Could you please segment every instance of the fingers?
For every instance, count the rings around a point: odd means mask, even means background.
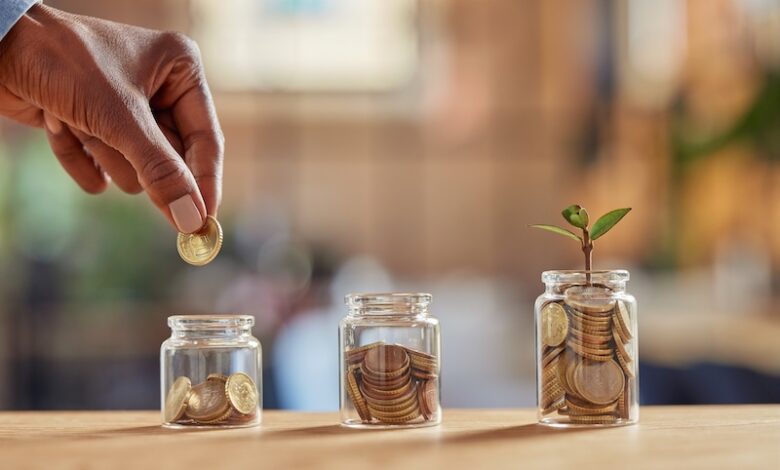
[[[177,59],[151,101],[159,108],[170,111],[171,123],[182,142],[184,150],[184,160],[194,176],[202,193],[208,214],[216,215],[221,199],[221,185],[224,148],[224,140],[210,92],[205,77],[197,47],[194,42],[186,38],[178,37],[178,42],[184,42],[180,46],[181,54]]]
[[[136,171],[123,155],[100,140],[77,129],[70,129],[74,136],[79,139],[84,147],[89,153],[99,164],[102,169],[107,173],[120,189],[127,193],[134,194],[140,193],[143,189],[140,184],[137,177]]]
[[[183,158],[184,156],[184,148],[172,117],[168,111],[155,112],[155,118],[160,129],[176,152]]]
[[[184,148],[184,159],[194,176],[202,193],[209,214],[216,215],[221,199],[221,185],[224,148],[224,138],[216,114],[210,93],[204,80],[197,85],[191,88],[181,96],[172,109],[172,114]]]
[[[87,154],[79,139],[71,133],[69,129],[53,116],[44,112],[44,118],[47,137],[53,152],[65,170],[86,193],[95,194],[104,192],[108,185],[108,178],[105,173],[98,168],[91,156]]]
[[[203,226],[207,212],[202,196],[191,171],[173,148],[155,121],[147,102],[128,103],[128,107],[112,117],[98,137],[109,146],[115,149],[127,159],[137,174],[138,180],[153,202],[179,231],[185,233],[195,232]]]

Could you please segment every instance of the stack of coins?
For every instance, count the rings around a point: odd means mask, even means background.
[[[543,306],[541,313],[541,338],[543,343],[540,378],[541,382],[540,405],[542,416],[555,412],[568,417],[569,422],[581,424],[610,424],[630,418],[631,391],[635,375],[631,348],[628,344],[633,338],[628,308],[624,302],[613,299],[606,288],[575,286],[568,289],[564,302],[551,302]]]
[[[439,394],[438,385],[439,363],[437,357],[432,355],[403,346],[379,342],[364,346],[345,350],[345,355],[347,366],[345,386],[349,397],[362,421],[367,424],[374,423],[389,425],[399,425],[433,420],[437,415],[439,407],[438,400]]]
[[[164,422],[186,425],[238,425],[250,423],[256,419],[259,400],[259,395],[256,386],[251,377],[241,372],[227,376],[220,374],[210,374],[204,382],[193,386],[190,379],[185,376],[178,377],[169,390],[164,405]]]

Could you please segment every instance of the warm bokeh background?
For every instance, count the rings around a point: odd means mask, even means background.
[[[337,407],[336,325],[343,314],[342,296],[350,291],[407,290],[430,291],[443,326],[444,405],[451,406],[530,406],[534,401],[532,300],[543,290],[538,278],[544,269],[580,267],[580,254],[572,241],[528,229],[528,223],[558,223],[560,208],[577,201],[595,215],[622,205],[635,210],[596,247],[595,267],[631,269],[629,289],[639,300],[642,403],[780,402],[780,97],[780,0],[589,0],[228,0],[51,0],[46,3],[65,10],[153,28],[185,31],[200,42],[226,139],[225,191],[220,217],[227,235],[222,255],[208,267],[190,268],[177,258],[174,232],[143,196],[130,197],[114,189],[99,197],[83,195],[56,163],[41,132],[2,121],[0,157],[0,409],[155,408],[159,401],[158,347],[168,334],[165,318],[171,313],[230,312],[254,314],[265,353],[265,403],[268,408],[333,409]]]

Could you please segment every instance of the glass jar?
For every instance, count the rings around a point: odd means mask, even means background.
[[[402,428],[438,425],[441,421],[440,392],[440,333],[438,320],[429,315],[430,294],[418,293],[382,293],[378,294],[349,294],[345,300],[349,313],[341,320],[339,332],[340,354],[340,408],[342,424],[353,427],[376,428]]]
[[[255,317],[245,315],[177,315],[168,318],[168,324],[172,331],[171,336],[161,345],[161,406],[164,426],[171,427],[195,426],[212,427],[245,427],[258,425],[261,420],[262,355],[260,342],[251,335]]]
[[[542,424],[557,426],[608,426],[632,424],[639,420],[638,373],[637,306],[635,298],[625,291],[629,273],[623,270],[609,271],[547,271],[541,276],[547,290],[535,302],[538,421]]]

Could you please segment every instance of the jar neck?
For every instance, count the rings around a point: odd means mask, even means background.
[[[431,302],[431,294],[419,293],[410,294],[404,293],[381,293],[379,294],[351,294],[346,296],[345,302],[348,307],[348,315],[353,316],[376,317],[399,317],[397,318],[427,316],[429,312],[429,306]]]
[[[199,329],[195,328],[187,329],[172,329],[171,335],[173,338],[185,340],[208,339],[238,339],[247,338],[252,335],[251,328],[235,328],[213,329]]]
[[[560,270],[556,271],[545,271],[542,275],[542,280],[545,285],[546,293],[552,295],[559,295],[564,294],[567,289],[573,286],[591,286],[604,288],[615,294],[625,293],[627,283],[630,277],[628,271],[624,270],[611,270],[595,271],[573,270]]]
[[[178,315],[169,317],[168,324],[171,329],[173,338],[188,340],[193,339],[239,339],[251,336],[254,323],[254,317],[246,315]]]

